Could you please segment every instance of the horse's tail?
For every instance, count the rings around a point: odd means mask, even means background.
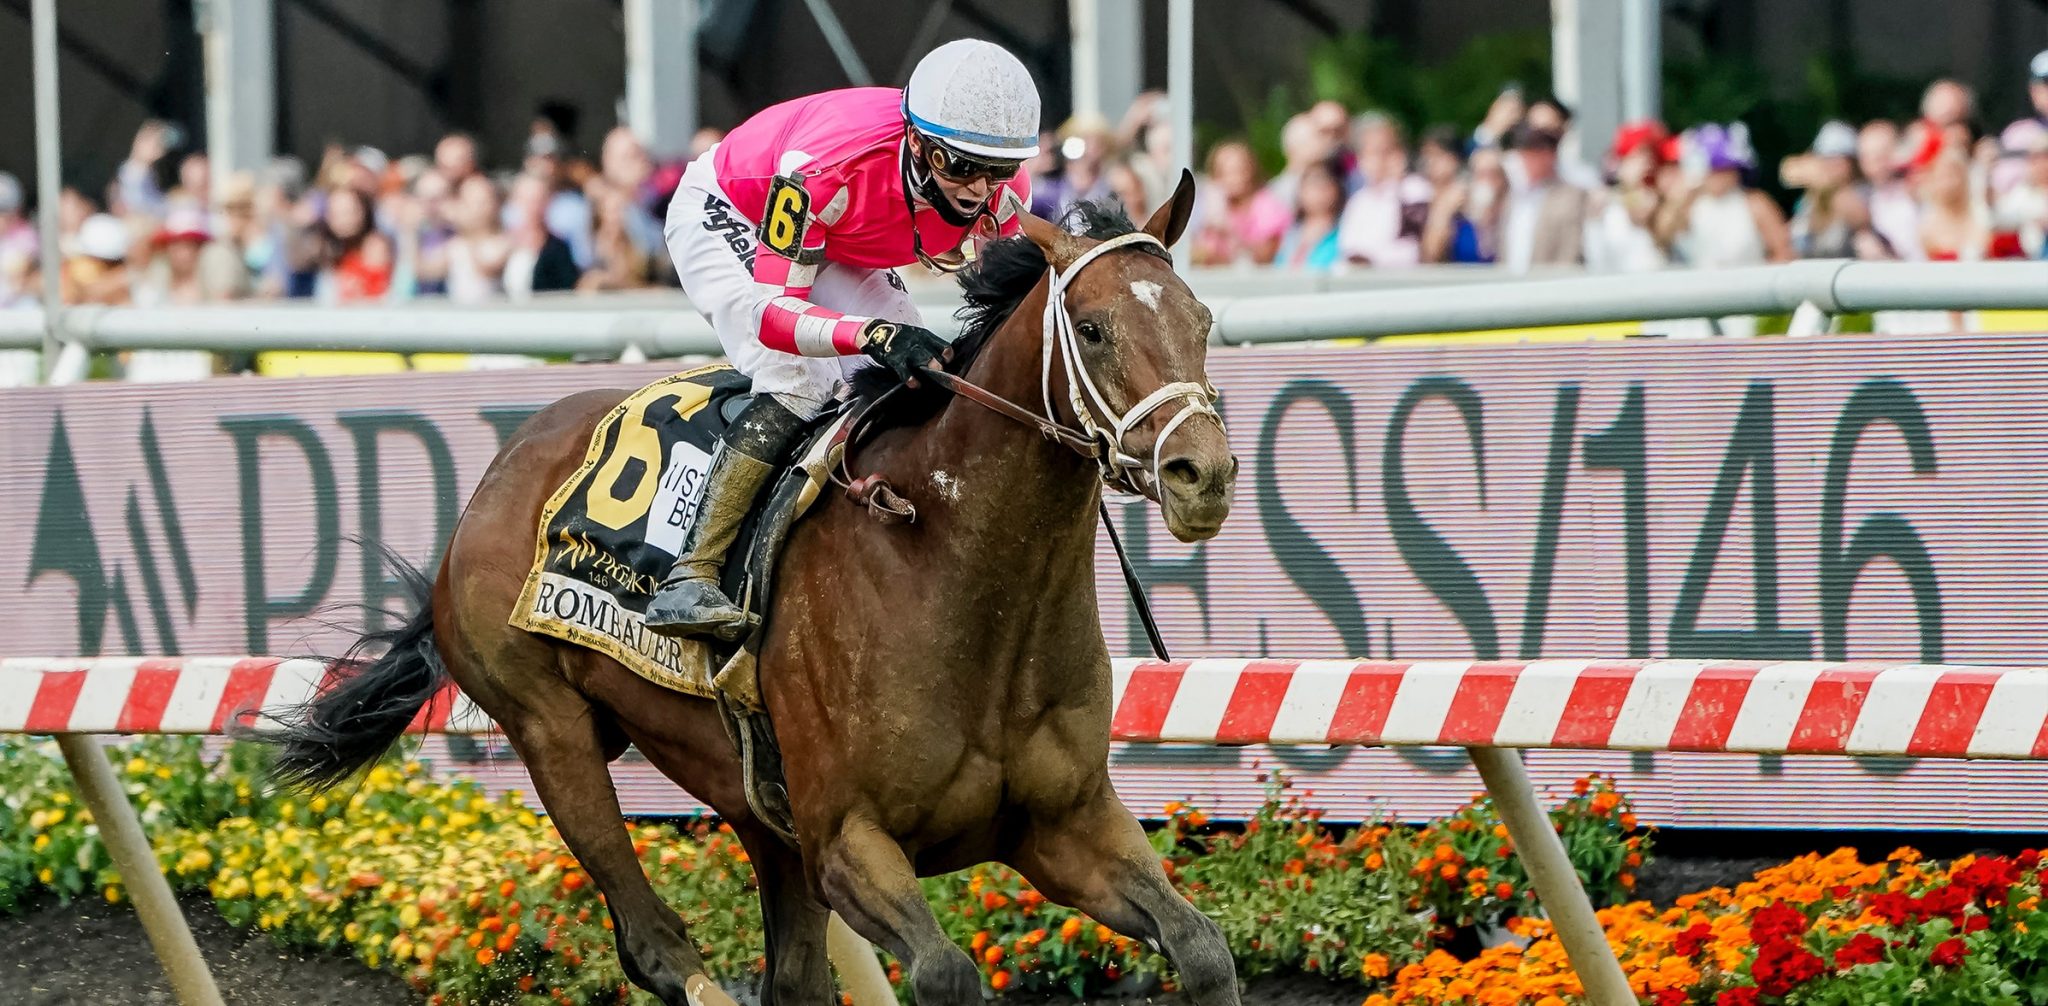
[[[339,658],[331,661],[327,686],[309,702],[263,717],[271,722],[271,729],[242,733],[275,748],[271,777],[286,786],[310,790],[328,789],[372,765],[398,740],[419,713],[450,682],[434,641],[431,581],[426,575],[386,549],[383,560],[397,573],[417,610],[398,627],[364,634]]]

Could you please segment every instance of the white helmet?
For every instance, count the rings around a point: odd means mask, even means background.
[[[960,39],[940,46],[919,60],[905,89],[905,113],[910,125],[923,135],[959,151],[987,158],[1022,161],[1038,154],[1040,99],[1036,85],[1022,62],[999,45],[977,39]]]

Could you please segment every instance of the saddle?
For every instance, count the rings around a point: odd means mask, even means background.
[[[646,605],[682,544],[688,515],[702,489],[714,445],[751,399],[748,379],[719,365],[673,375],[638,389],[595,425],[584,462],[550,497],[540,516],[535,561],[509,621],[517,627],[596,649],[658,685],[718,702],[729,737],[741,755],[748,799],[758,817],[788,840],[795,840],[778,747],[760,696],[758,659],[766,621],[737,643],[674,639],[647,631],[642,620]],[[723,570],[722,586],[744,609],[765,614],[769,609],[776,566],[789,531],[829,480],[848,416],[835,407],[813,421],[741,530]]]

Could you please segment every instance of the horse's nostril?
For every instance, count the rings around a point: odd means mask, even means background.
[[[1200,483],[1200,471],[1194,462],[1190,459],[1183,457],[1168,461],[1162,466],[1161,473],[1165,480],[1183,487],[1191,487]]]

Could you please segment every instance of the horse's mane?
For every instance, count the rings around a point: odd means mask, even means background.
[[[975,264],[957,274],[964,302],[955,314],[962,332],[953,344],[953,358],[946,368],[954,374],[965,373],[987,344],[1046,273],[1047,263],[1042,250],[1022,233],[987,244]],[[1099,241],[1137,230],[1119,203],[1112,199],[1079,202],[1061,218],[1061,226],[1073,233]],[[938,413],[952,396],[922,381],[920,388],[900,392],[871,419],[876,427],[922,424]],[[857,406],[870,403],[900,383],[894,374],[882,367],[863,367],[855,372],[851,381]],[[1160,248],[1146,244],[1140,250],[1163,259],[1169,258]]]

